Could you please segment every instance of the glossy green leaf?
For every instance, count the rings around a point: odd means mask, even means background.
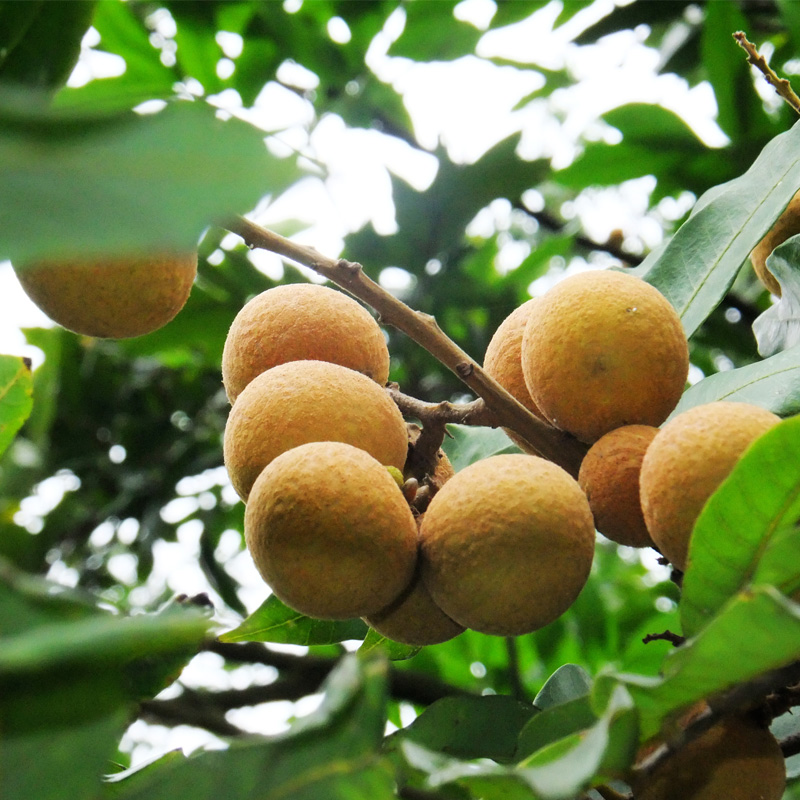
[[[800,182],[800,124],[795,124],[793,128],[771,140],[748,170],[739,177],[711,190],[699,199],[693,212],[664,248],[651,254],[642,264],[639,273],[666,296],[680,314],[687,337],[691,335],[717,305],[729,288],[746,258],[788,203]]]
[[[241,642],[248,641],[282,643],[301,645],[316,645],[336,643],[347,640],[360,640],[366,636],[368,627],[361,619],[342,621],[318,620],[304,615],[289,608],[274,595],[270,595],[265,602],[235,629],[220,635],[220,640],[224,642]]]
[[[143,249],[193,247],[204,227],[224,217],[249,210],[265,193],[279,191],[297,176],[293,160],[271,157],[263,142],[263,133],[238,119],[217,120],[214,109],[202,102],[176,102],[154,115],[123,114],[99,119],[58,111],[35,118],[19,113],[0,124],[0,168],[4,175],[4,202],[0,210],[0,258],[9,258],[20,264],[35,258],[72,254],[139,252]]]
[[[588,695],[591,687],[591,678],[584,668],[575,664],[565,664],[557,669],[548,679],[534,699],[534,705],[540,709],[546,709]]]
[[[793,603],[771,586],[759,586],[744,591],[732,598],[698,635],[673,652],[664,664],[664,678],[645,678],[635,675],[607,676],[596,683],[595,693],[601,695],[620,680],[627,686],[641,715],[641,739],[645,740],[658,733],[664,719],[674,712],[700,700],[788,664],[800,657],[800,606]]]
[[[572,735],[590,727],[596,722],[597,718],[592,709],[591,702],[588,695],[563,702],[549,707],[532,717],[520,732],[515,759],[521,761],[551,743]]]
[[[753,580],[761,558],[776,533],[794,525],[800,517],[800,416],[782,422],[751,445],[726,479],[709,500],[698,518],[690,541],[688,567],[684,579],[680,607],[683,633],[691,637],[707,624],[729,599]],[[792,561],[784,564],[791,574],[784,573],[783,582],[793,583],[800,580],[800,562]]]
[[[447,429],[451,436],[446,437],[443,444],[443,449],[451,462],[456,472],[477,461],[497,454],[522,452],[518,448],[501,429],[448,424]]]
[[[502,762],[509,762],[514,758],[519,732],[534,713],[533,706],[502,695],[480,697],[446,697],[433,703],[408,726],[393,735],[392,741],[407,740],[429,749],[462,759],[489,758]]]
[[[367,632],[362,644],[358,651],[361,656],[375,651],[382,653],[391,661],[399,661],[409,659],[413,657],[420,651],[421,647],[396,642],[383,636],[373,629],[371,627]]]
[[[29,363],[19,357],[1,355],[0,360],[0,455],[6,449],[31,412],[33,404],[32,394],[33,388],[33,380]]]
[[[695,406],[719,400],[746,402],[763,407],[780,416],[788,416],[800,412],[800,345],[766,359],[737,369],[716,373],[703,379],[686,390],[671,416],[675,416]]]
[[[202,752],[186,759],[170,759],[116,775],[100,797],[121,800],[173,800],[180,795],[196,800],[261,800],[266,797],[290,800],[318,800],[322,797],[341,800],[387,800],[394,797],[394,775],[388,761],[380,757],[378,751],[383,733],[386,697],[386,664],[380,659],[362,659],[351,656],[344,659],[326,682],[323,702],[317,711],[295,723],[287,734],[270,738],[254,738],[232,744],[228,750]]]

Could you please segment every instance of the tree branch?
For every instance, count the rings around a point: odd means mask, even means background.
[[[359,264],[325,257],[313,248],[298,244],[243,218],[238,218],[227,223],[225,227],[243,238],[248,247],[268,250],[315,270],[376,310],[382,321],[402,331],[423,347],[455,374],[482,399],[498,425],[511,428],[531,445],[532,449],[576,476],[587,447],[568,434],[557,430],[534,415],[483,370],[474,360],[443,333],[432,316],[413,310],[370,279]]]
[[[748,55],[747,61],[761,71],[767,81],[784,100],[792,107],[794,111],[800,114],[800,99],[793,90],[790,83],[787,79],[781,79],[769,66],[764,56],[760,54],[755,46],[746,37],[743,31],[734,32],[733,37],[737,43]]]

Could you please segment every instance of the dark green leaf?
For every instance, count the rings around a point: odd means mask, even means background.
[[[490,758],[502,762],[510,762],[514,757],[519,733],[534,712],[532,705],[518,701],[511,697],[496,695],[481,697],[447,697],[437,701],[430,706],[407,727],[393,735],[392,741],[409,740],[428,749],[463,759]]]
[[[456,21],[452,12],[457,3],[452,0],[440,0],[436,3],[424,2],[412,2],[404,5],[406,16],[405,26],[402,35],[389,49],[389,54],[398,57],[404,57],[419,61],[452,60],[473,52],[482,33],[469,23]],[[448,36],[441,36],[443,26],[448,28]]]
[[[751,250],[763,236],[786,206],[800,183],[800,123],[770,141],[753,164],[742,176],[710,191],[700,198],[693,212],[665,247],[649,255],[640,269],[644,277],[667,297],[680,314],[686,334],[690,336],[722,299]]]
[[[800,416],[783,422],[763,435],[747,450],[728,477],[707,502],[696,523],[690,542],[688,568],[684,577],[681,612],[684,635],[695,635],[729,599],[753,580],[761,557],[775,533],[794,525],[800,517]],[[785,565],[794,575],[784,574],[782,581],[792,583],[800,580],[800,562],[792,561]]]
[[[591,687],[591,678],[583,667],[573,664],[565,664],[557,669],[550,677],[534,699],[534,706],[543,710],[588,695]]]
[[[14,356],[0,356],[0,455],[7,448],[17,432],[30,414],[33,403],[32,396],[33,382],[30,365],[26,363],[22,358]]]
[[[597,718],[592,709],[588,695],[552,706],[531,718],[520,733],[515,760],[524,759],[551,743],[588,728],[597,722]]]
[[[235,629],[220,636],[222,642],[238,642],[249,641],[314,645],[337,643],[346,640],[359,640],[365,637],[368,629],[365,623],[359,619],[340,621],[319,620],[305,616],[291,609],[280,601],[275,595],[270,595],[265,602]]]
[[[324,701],[317,711],[301,720],[284,736],[269,738],[257,738],[233,744],[229,750],[204,752],[187,759],[170,758],[163,763],[156,762],[145,768],[117,775],[102,796],[123,800],[173,800],[177,797],[191,797],[195,800],[260,800],[267,797],[291,800],[318,800],[323,797],[333,800],[388,800],[394,797],[394,776],[387,760],[379,758],[378,751],[383,732],[386,696],[386,665],[382,660],[350,657],[343,660],[326,681]]]
[[[446,436],[443,447],[456,472],[477,461],[496,454],[521,452],[518,448],[501,429],[497,429],[450,424],[446,427],[452,438]]]
[[[267,152],[260,132],[237,119],[217,120],[213,109],[202,102],[177,102],[155,115],[128,114],[94,120],[61,112],[36,120],[19,118],[0,127],[0,167],[4,174],[4,202],[0,211],[0,255],[20,263],[46,256],[131,252],[147,249],[195,246],[202,228],[223,217],[250,209],[264,193],[281,189],[297,174],[291,160],[276,159]]]

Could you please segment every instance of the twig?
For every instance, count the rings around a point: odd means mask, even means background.
[[[225,227],[243,238],[249,247],[263,249],[276,253],[312,269],[335,283],[376,310],[383,323],[391,325],[407,334],[453,372],[484,401],[487,408],[493,415],[497,424],[512,429],[530,444],[535,451],[577,476],[581,460],[588,449],[573,437],[550,426],[534,415],[492,378],[466,353],[444,334],[432,316],[415,311],[371,280],[357,263],[325,257],[313,248],[298,244],[242,218],[227,222]]]
[[[642,640],[643,644],[647,644],[653,641],[663,640],[671,642],[676,647],[681,645],[687,640],[683,636],[673,633],[668,630],[661,633],[651,634],[646,635]]]
[[[800,115],[800,98],[793,90],[789,81],[778,77],[776,73],[770,68],[764,56],[760,54],[755,46],[746,37],[745,32],[737,31],[733,35],[736,42],[748,55],[747,61],[761,71],[767,81],[775,90],[796,112]]]
[[[526,692],[522,680],[520,672],[518,648],[515,637],[505,637],[509,681],[511,686],[512,697],[523,702],[527,699]]]
[[[800,754],[800,734],[792,734],[783,739],[779,742],[782,753],[785,759],[795,755]]]
[[[631,794],[623,794],[617,791],[610,786],[606,785],[601,785],[592,788],[605,800],[631,800]]]

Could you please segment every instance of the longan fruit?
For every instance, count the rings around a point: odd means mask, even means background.
[[[410,583],[417,559],[417,525],[400,489],[384,466],[363,450],[343,442],[311,442],[286,451],[272,460],[255,480],[245,511],[245,534],[247,546],[262,577],[280,599],[298,612],[322,619],[347,619],[377,613],[397,598]]]
[[[549,422],[589,445],[614,428],[635,424],[659,426],[676,406],[684,389],[689,367],[688,344],[677,312],[658,290],[633,275],[607,270],[596,270],[570,276],[549,290],[534,306],[527,321],[522,344],[522,366],[528,391]]]
[[[402,414],[383,388],[367,377],[346,367],[327,362],[307,360],[288,362],[261,373],[249,383],[232,407],[225,430],[223,446],[224,460],[233,485],[240,497],[246,501],[251,488],[262,469],[280,453],[311,441],[338,441],[360,447],[386,466],[393,466],[402,472],[407,452],[407,433]]]
[[[588,578],[594,554],[595,530],[587,499],[575,480],[561,468],[541,458],[522,454],[493,456],[470,465],[451,478],[431,500],[420,529],[423,580],[437,606],[460,625],[484,633],[508,636],[526,634],[552,622],[573,603]]]
[[[107,257],[48,259],[14,268],[22,287],[31,300],[55,322],[73,332],[87,336],[118,339],[140,336],[156,330],[172,320],[183,307],[189,296],[197,272],[197,252],[164,253],[160,252],[125,257],[111,256]]]
[[[388,379],[390,359],[385,337],[377,323],[367,310],[342,292],[323,286],[309,283],[282,285],[265,291],[250,300],[237,314],[227,335],[222,358],[223,382],[229,399],[232,404],[248,383],[260,373],[280,364],[296,360],[316,360],[336,363],[367,375],[382,386]]]

